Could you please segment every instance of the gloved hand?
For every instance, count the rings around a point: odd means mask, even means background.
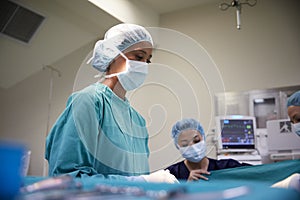
[[[271,187],[284,188],[291,188],[295,189],[300,192],[300,175],[299,173],[295,173],[285,179],[272,185]]]
[[[170,170],[159,170],[157,171],[152,173],[148,175],[140,175],[148,182],[157,182],[174,183],[179,183],[179,182],[174,175],[173,175],[168,171]]]

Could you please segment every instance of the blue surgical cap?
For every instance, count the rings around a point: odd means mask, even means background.
[[[178,149],[178,138],[182,131],[187,130],[195,130],[199,132],[203,137],[205,140],[205,133],[201,125],[197,120],[190,118],[186,118],[181,120],[177,122],[176,122],[172,129],[172,137],[174,140],[175,145]]]
[[[296,92],[289,97],[287,103],[287,107],[292,106],[300,106],[300,91],[298,91]]]
[[[129,24],[123,23],[124,24],[119,24],[111,28],[106,32],[103,40],[99,40],[95,45],[93,53],[93,57],[91,59],[93,67],[101,72],[105,72],[112,61],[122,52],[133,45],[142,42],[149,42],[153,46],[152,38],[150,34],[144,27],[137,25],[133,24]]]

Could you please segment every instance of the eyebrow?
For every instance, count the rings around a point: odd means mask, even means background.
[[[183,142],[188,142],[188,140],[184,139],[179,141]]]
[[[194,137],[189,140],[187,139],[183,139],[179,141],[183,142],[189,142],[196,138],[196,137],[200,137],[200,136],[196,134],[197,135],[192,136]]]

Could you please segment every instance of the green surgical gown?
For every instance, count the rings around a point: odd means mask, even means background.
[[[149,158],[148,139],[148,134],[144,118],[135,110],[131,107],[127,99],[125,100],[120,99],[110,88],[100,83],[95,83],[80,91],[74,93],[69,97],[66,108],[57,120],[46,139],[46,150],[45,157],[48,161],[49,165],[49,176],[56,176],[62,174],[70,174],[75,177],[96,176],[118,179],[125,179],[125,176],[136,176],[149,173],[148,156]]]

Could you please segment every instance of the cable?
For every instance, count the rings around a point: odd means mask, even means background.
[[[53,82],[54,72],[56,72],[59,78],[60,76],[61,78],[61,74],[59,70],[49,65],[47,65],[43,67],[43,70],[48,69],[49,69],[51,73],[49,85],[49,89],[48,102],[47,119],[46,128],[46,132],[45,136],[46,138],[49,132],[50,126],[50,122],[51,106],[53,91]],[[46,176],[47,172],[46,168],[46,164],[44,161],[43,172],[43,176]]]

